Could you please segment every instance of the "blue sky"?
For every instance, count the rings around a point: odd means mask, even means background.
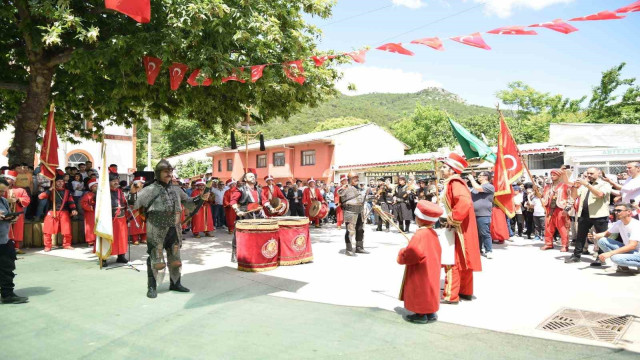
[[[401,42],[416,55],[412,57],[375,50],[368,51],[366,63],[342,66],[346,78],[337,85],[342,91],[349,82],[356,84],[359,93],[380,92],[414,92],[428,86],[438,86],[459,95],[470,103],[494,107],[497,100],[494,94],[512,81],[521,80],[540,91],[577,98],[589,94],[600,79],[601,72],[624,61],[628,64],[624,71],[625,77],[640,77],[640,46],[637,38],[640,33],[640,12],[627,14],[627,18],[620,20],[569,22],[580,30],[568,35],[537,27],[538,36],[517,36],[497,35],[482,33],[502,26],[535,24],[561,18],[565,20],[606,10],[612,10],[630,4],[633,0],[422,0],[338,0],[331,19],[323,20],[311,18],[311,22],[324,30],[319,48],[340,51],[350,51],[367,45],[375,47],[384,42]],[[446,39],[452,36],[464,35],[479,31],[493,50],[487,51],[460,44]],[[439,52],[425,46],[409,44],[412,39],[436,36],[444,40],[445,52]],[[471,8],[471,10],[410,33],[394,37],[410,30]],[[340,20],[389,5],[389,7],[344,21]]]

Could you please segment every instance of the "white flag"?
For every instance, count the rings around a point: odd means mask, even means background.
[[[109,176],[106,157],[106,145],[103,140],[101,154],[102,160],[99,177],[99,182],[96,197],[95,222],[94,232],[97,236],[96,249],[96,254],[99,259],[106,260],[111,254],[111,245],[113,241],[113,225]]]

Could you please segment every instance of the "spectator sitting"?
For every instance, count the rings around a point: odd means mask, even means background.
[[[605,252],[599,255],[599,260],[604,264],[609,257],[613,263],[617,265],[616,272],[630,273],[629,266],[634,266],[640,269],[640,221],[632,218],[633,206],[628,203],[622,203],[615,206],[614,212],[618,220],[605,232],[592,235],[590,233],[589,237],[595,239],[599,247]],[[622,242],[610,238],[611,234],[618,234],[622,238]]]

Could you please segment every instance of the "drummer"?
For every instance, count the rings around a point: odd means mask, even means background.
[[[274,178],[270,175],[263,177],[267,185],[262,187],[262,192],[261,196],[262,204],[264,204],[265,210],[266,217],[270,217],[279,216],[275,213],[280,210],[280,208],[276,209],[273,207],[284,206],[283,203],[287,201],[279,186],[274,185]]]
[[[320,219],[316,217],[312,217],[309,212],[314,201],[318,201],[326,205],[326,202],[320,191],[316,186],[316,179],[310,178],[307,183],[308,186],[304,189],[303,194],[303,203],[305,207],[305,214],[314,224],[316,228],[320,227]]]
[[[242,184],[237,186],[236,191],[232,193],[229,203],[231,207],[235,212],[237,217],[236,222],[243,219],[262,218],[263,216],[261,209],[261,199],[259,191],[256,184],[256,170],[249,168],[242,178]],[[234,229],[232,241],[232,251],[231,262],[237,262],[236,247],[236,233]]]

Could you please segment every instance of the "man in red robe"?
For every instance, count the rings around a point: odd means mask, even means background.
[[[71,221],[70,216],[77,216],[76,206],[72,196],[69,191],[65,188],[65,183],[63,175],[57,174],[55,180],[55,187],[54,191],[49,190],[41,193],[38,197],[42,199],[48,198],[51,209],[47,213],[44,220],[43,231],[44,249],[45,253],[51,251],[52,245],[52,235],[62,232],[63,238],[63,249],[74,249],[71,245],[72,240],[71,227]]]
[[[227,227],[229,234],[233,233],[235,229],[236,213],[231,207],[231,199],[233,194],[236,190],[236,182],[232,177],[226,181],[225,185],[229,188],[225,192],[223,196],[223,206]]]
[[[111,255],[117,255],[116,263],[127,263],[128,261],[125,256],[128,244],[128,230],[126,214],[128,207],[127,201],[122,190],[119,188],[119,175],[116,173],[109,173],[109,179],[111,200],[111,204],[113,224],[113,238]],[[106,266],[106,261],[103,261],[103,266]]]
[[[322,203],[326,203],[320,191],[316,186],[316,182],[314,178],[310,178],[307,183],[307,187],[303,190],[303,203],[305,207],[305,214],[310,220],[310,221],[314,223],[315,227],[320,227],[320,219],[311,217],[309,213],[312,203],[312,201],[316,200]]]
[[[81,206],[84,211],[84,226],[85,240],[88,246],[95,246],[96,236],[94,232],[95,226],[95,217],[96,195],[98,184],[99,183],[98,179],[93,179],[87,184],[90,191],[86,192],[82,197],[80,201]]]
[[[341,229],[341,226],[344,221],[344,215],[342,206],[341,206],[338,194],[338,190],[340,187],[336,187],[334,191],[334,197],[336,205],[336,217],[337,227]],[[341,187],[344,186],[347,184],[348,179],[346,174],[344,174],[340,176],[340,181]]]
[[[140,243],[146,244],[147,234],[146,221],[141,213],[142,209],[138,209],[133,212],[134,218],[129,223],[129,234],[132,238],[133,245],[137,245]],[[132,184],[138,184],[140,189],[144,186],[145,182],[145,178],[141,176],[139,177],[135,177]]]
[[[268,217],[273,217],[276,211],[271,204],[272,199],[276,198],[280,199],[280,206],[285,206],[284,203],[288,201],[282,192],[279,187],[274,184],[274,178],[270,175],[263,177],[267,185],[262,187],[261,200],[264,205],[265,209],[265,215]]]
[[[8,189],[2,195],[2,197],[6,198],[10,207],[12,207],[13,212],[23,212],[26,207],[30,204],[30,197],[26,190],[22,188],[15,187],[15,182],[18,175],[17,171],[11,170],[5,170],[3,175],[9,184]],[[17,221],[11,224],[8,237],[9,239],[14,241],[17,254],[23,254],[24,252],[20,250],[21,245],[23,241],[24,227],[24,213],[17,217]]]
[[[561,252],[569,252],[568,230],[567,226],[568,220],[568,216],[565,208],[571,206],[569,202],[569,192],[570,188],[566,182],[562,179],[563,175],[562,170],[558,169],[551,170],[551,177],[552,183],[545,186],[543,190],[542,205],[546,208],[545,231],[545,244],[540,250],[553,249],[553,239],[556,229],[561,236]]]
[[[406,266],[399,299],[404,301],[406,309],[415,313],[404,318],[408,321],[423,324],[436,321],[440,302],[441,247],[437,234],[432,228],[444,211],[440,206],[426,200],[420,200],[417,204],[414,214],[418,229],[406,248],[401,249],[397,258],[398,263]]]
[[[240,182],[241,183],[231,195],[229,203],[236,216],[236,221],[243,219],[262,218],[262,207],[260,194],[257,186],[256,175],[256,170],[252,168],[248,168],[246,173],[243,176]],[[232,247],[231,262],[237,263],[237,242],[235,231],[232,238]]]
[[[192,231],[195,238],[200,238],[200,232],[204,232],[204,235],[208,237],[212,235],[210,232],[215,230],[211,208],[210,204],[206,202],[191,219],[192,227]],[[200,179],[196,184],[196,189],[192,192],[191,197],[193,198],[198,197],[204,194],[206,185],[204,180]]]
[[[476,219],[471,194],[465,181],[459,175],[468,165],[465,159],[458,154],[452,153],[444,160],[440,170],[442,176],[445,180],[442,195],[442,200],[446,217],[447,226],[455,229],[455,265],[445,265],[445,285],[442,303],[451,304],[457,304],[460,299],[467,300],[473,300],[473,272],[482,270]]]

